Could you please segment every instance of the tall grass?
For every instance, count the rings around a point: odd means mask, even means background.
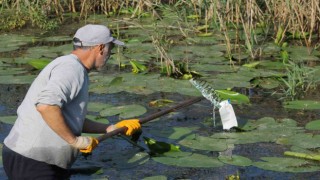
[[[70,12],[79,13],[81,17],[86,17],[93,13],[102,13],[108,15],[119,15],[123,9],[131,9],[132,17],[144,12],[149,12],[153,14],[157,13],[162,9],[155,9],[162,4],[167,4],[178,7],[182,10],[187,9],[188,13],[199,16],[200,20],[207,22],[213,21],[213,23],[230,25],[245,31],[245,39],[248,50],[253,57],[254,50],[252,46],[256,42],[255,38],[254,29],[259,25],[264,24],[272,27],[275,35],[279,27],[283,27],[285,30],[284,34],[289,34],[296,38],[301,38],[305,44],[309,47],[313,45],[312,38],[315,33],[319,36],[320,12],[320,0],[285,0],[215,0],[168,0],[164,1],[158,0],[23,0],[0,0],[1,12],[1,16],[4,17],[5,11],[10,10],[12,15],[24,13],[26,20],[28,20],[36,22],[38,17],[33,14],[41,15],[44,21],[50,21],[53,17],[59,22],[63,21],[64,14]],[[2,18],[2,23],[5,21]]]

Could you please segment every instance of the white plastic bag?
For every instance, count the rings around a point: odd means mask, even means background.
[[[238,125],[234,110],[233,109],[232,105],[230,104],[228,100],[226,100],[221,102],[220,101],[220,106],[219,111],[223,127],[224,130],[228,130],[233,127],[237,127]]]

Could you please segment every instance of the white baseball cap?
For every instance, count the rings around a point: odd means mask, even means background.
[[[110,30],[105,26],[104,25],[100,25],[88,24],[78,29],[73,38],[73,44],[77,46],[93,46],[102,44],[106,44],[112,42],[115,44],[122,46],[124,45],[124,43],[112,37]]]

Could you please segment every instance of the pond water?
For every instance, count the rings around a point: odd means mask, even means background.
[[[230,62],[225,57],[225,46],[222,42],[222,37],[218,35],[210,38],[201,38],[197,37],[182,39],[178,31],[170,29],[165,32],[172,37],[174,42],[169,52],[171,56],[185,62],[189,62],[190,68],[204,75],[207,81],[213,84],[215,89],[233,88],[233,90],[246,95],[250,98],[250,104],[233,104],[240,128],[253,121],[260,122],[256,124],[258,131],[253,130],[246,133],[224,132],[216,109],[216,126],[213,126],[212,107],[209,101],[204,100],[159,118],[143,125],[143,133],[138,141],[139,145],[145,147],[147,151],[142,151],[120,137],[115,137],[102,142],[90,157],[79,156],[73,168],[71,179],[221,179],[225,179],[231,175],[239,175],[240,179],[320,179],[320,162],[307,161],[297,165],[282,164],[288,168],[276,170],[278,161],[271,161],[274,165],[258,163],[267,161],[264,157],[286,158],[283,152],[293,150],[293,146],[317,151],[320,145],[296,144],[287,142],[302,140],[289,138],[309,132],[316,136],[318,132],[304,129],[306,124],[312,121],[320,119],[320,108],[313,110],[303,110],[287,109],[283,107],[283,101],[279,100],[280,95],[274,92],[280,88],[270,89],[250,86],[250,80],[255,77],[266,77],[267,72],[271,73],[276,68],[255,71],[256,75],[248,75],[252,70],[243,70],[241,66],[236,66],[237,71],[230,67]],[[109,25],[114,28],[120,26],[120,38],[126,41],[127,47],[116,53],[102,72],[95,72],[91,73],[90,102],[116,106],[139,105],[145,108],[145,113],[135,114],[137,110],[133,109],[133,114],[126,112],[120,112],[116,114],[107,114],[104,122],[113,122],[131,115],[141,117],[151,114],[167,107],[159,108],[149,106],[149,102],[160,99],[169,99],[177,103],[195,96],[202,96],[187,80],[176,80],[153,73],[145,74],[132,74],[129,60],[135,59],[142,63],[159,65],[158,57],[150,40],[150,34],[154,29],[148,29],[144,34],[133,22],[114,20],[90,19],[86,22],[97,22]],[[8,39],[1,41],[0,56],[0,85],[0,136],[1,142],[10,130],[12,122],[4,121],[4,117],[15,116],[16,110],[25,95],[32,80],[39,72],[27,63],[30,59],[51,59],[71,51],[70,40],[74,32],[81,24],[70,23],[53,32],[35,35],[41,33],[28,29],[23,31],[23,35],[19,32],[4,33],[0,36]],[[150,137],[160,141],[179,145],[182,151],[191,154],[155,158],[149,156],[147,145],[143,141],[142,136]],[[228,162],[216,158],[222,155],[229,157],[238,157],[247,158],[251,161],[245,164],[243,160]],[[320,92],[315,89],[304,97],[305,99],[320,101]],[[278,50],[272,46],[270,51],[263,57],[270,62]],[[259,132],[264,136],[275,135],[265,140],[250,139],[254,136],[259,136]],[[220,140],[226,140],[227,148],[221,151],[214,149],[221,146]],[[89,114],[98,118],[100,110],[92,109]],[[111,84],[112,80],[119,77],[123,79],[118,85]],[[0,179],[7,179],[2,168],[0,168]],[[147,27],[149,20],[143,20],[138,22]],[[127,66],[123,69],[118,68],[119,62]],[[187,137],[195,135],[195,141]],[[14,71],[13,77],[6,75]],[[194,146],[196,140],[201,144]],[[7,41],[10,46],[2,45]],[[212,139],[201,140],[207,137]],[[316,54],[312,58],[320,56]],[[283,143],[284,137],[287,143]]]

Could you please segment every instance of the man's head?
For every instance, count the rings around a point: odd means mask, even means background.
[[[122,46],[124,45],[124,43],[112,37],[110,30],[105,26],[101,25],[97,25],[89,24],[78,29],[73,38],[74,51],[75,50],[83,50],[87,51],[85,55],[89,57],[81,58],[79,57],[84,64],[88,69],[93,69],[91,68],[99,69],[103,67],[106,61],[107,61],[111,54],[111,49],[113,48],[114,44]]]

